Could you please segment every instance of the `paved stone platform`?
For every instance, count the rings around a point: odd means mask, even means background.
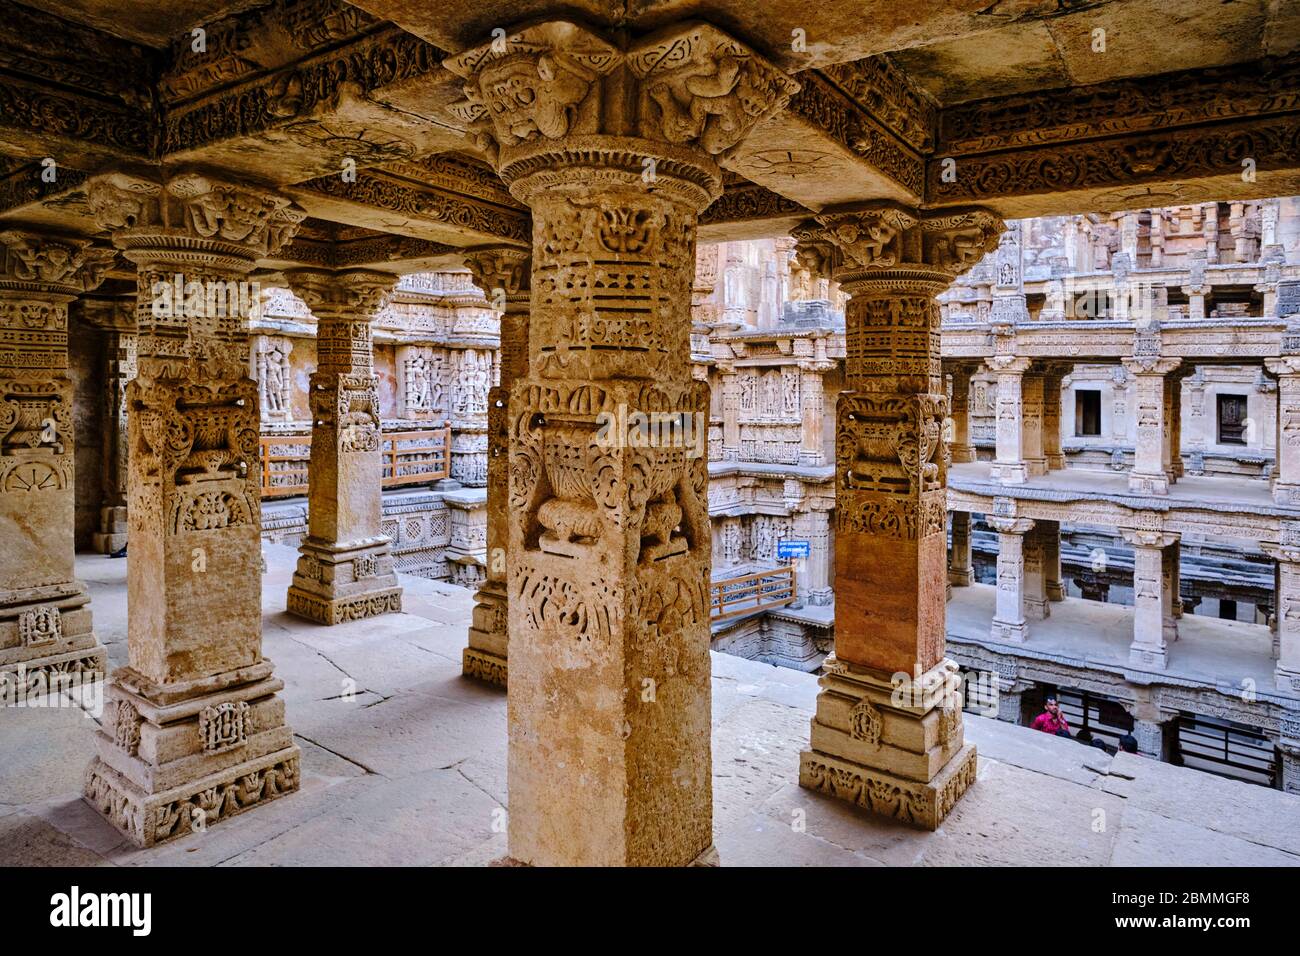
[[[0,708],[0,865],[482,865],[506,853],[501,813],[505,802],[506,704],[504,692],[460,677],[460,660],[473,598],[468,590],[403,575],[405,613],[326,628],[290,617],[283,611],[295,550],[268,544],[264,596],[264,649],[282,679],[289,722],[303,751],[301,792],[176,842],[147,850],[133,849],[80,798],[81,775],[93,752],[90,718],[77,708]],[[797,787],[799,752],[807,743],[817,684],[814,676],[714,653],[713,660],[714,835],[723,865],[1300,865],[1300,798],[1124,754],[1112,758],[1079,744],[981,717],[967,716],[967,735],[980,754],[978,782],[935,833],[920,832]],[[97,629],[115,667],[126,661],[126,562],[87,554],[78,558],[78,573],[91,590]]]

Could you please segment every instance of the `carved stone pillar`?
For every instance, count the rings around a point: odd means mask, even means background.
[[[1167,463],[1169,417],[1167,413],[1170,397],[1166,387],[1165,377],[1177,367],[1181,360],[1174,358],[1133,358],[1124,360],[1124,365],[1133,377],[1136,426],[1134,468],[1128,477],[1130,491],[1152,494],[1167,494],[1171,478]]]
[[[821,466],[826,463],[824,425],[826,411],[825,407],[824,376],[836,367],[836,363],[831,361],[804,361],[799,364],[800,375],[801,439],[798,464],[805,466]]]
[[[951,378],[952,384],[950,415],[953,425],[950,446],[951,459],[953,463],[963,463],[977,461],[976,451],[971,438],[970,406],[971,379],[977,367],[969,364],[959,364],[954,366]]]
[[[849,298],[846,314],[846,387],[837,404],[835,653],[828,661],[808,749],[801,755],[800,784],[923,827],[935,828],[974,779],[975,751],[964,739],[955,664],[944,656],[945,591],[936,585],[946,577],[946,463],[942,433],[947,410],[940,357],[940,313],[935,297],[995,246],[1003,224],[991,213],[973,209],[924,214],[886,202],[824,212],[800,231],[834,242],[844,258],[836,277]],[[894,693],[900,673],[906,689]]]
[[[1193,320],[1204,320],[1206,316],[1205,298],[1210,289],[1205,280],[1206,261],[1215,261],[1202,251],[1190,253],[1188,257],[1189,280],[1187,284],[1181,287],[1182,292],[1188,296],[1188,319]]]
[[[107,654],[94,633],[88,593],[74,575],[75,513],[73,383],[68,374],[68,303],[98,285],[114,251],[91,246],[87,241],[12,230],[0,232],[0,687],[13,702],[103,677]]]
[[[1265,360],[1265,367],[1277,377],[1277,396],[1278,412],[1276,462],[1271,484],[1274,501],[1282,505],[1300,505],[1300,355],[1286,355],[1279,358]]]
[[[1022,381],[1022,446],[1021,451],[1027,476],[1032,477],[1045,475],[1048,469],[1047,460],[1044,451],[1043,425],[1044,417],[1044,377],[1041,373],[1024,374]]]
[[[533,236],[528,375],[514,383],[509,403],[510,459],[507,581],[509,594],[509,853],[517,861],[538,865],[681,865],[712,858],[709,623],[710,525],[706,507],[708,385],[691,378],[689,340],[697,213],[721,194],[722,176],[714,158],[733,150],[753,125],[785,104],[798,86],[746,47],[705,23],[688,24],[618,45],[571,23],[550,22],[513,30],[504,44],[493,41],[446,60],[448,68],[467,79],[466,99],[453,107],[470,123],[513,195],[532,210]],[[715,91],[704,110],[694,91],[706,75]]]
[[[1040,520],[1036,523],[1042,543],[1044,587],[1047,599],[1053,602],[1059,602],[1065,599],[1065,589],[1062,577],[1060,551],[1061,538],[1059,521]]]
[[[146,846],[190,833],[298,788],[299,751],[285,722],[281,682],[262,653],[259,429],[258,386],[248,375],[249,317],[259,292],[247,278],[257,259],[273,254],[290,238],[304,214],[283,197],[190,174],[160,182],[113,173],[88,182],[88,204],[125,257],[138,265],[137,319],[140,330],[138,375],[128,384],[130,540],[127,666],[114,672],[107,687],[108,706],[85,782],[86,800],[138,845]]]
[[[108,502],[101,507],[100,528],[93,536],[93,547],[98,553],[114,554],[127,544],[129,526],[127,512],[128,445],[127,412],[125,397],[126,386],[136,373],[137,336],[135,332],[108,332],[108,353],[106,375],[105,440],[105,485]]]
[[[974,580],[972,561],[971,532],[971,516],[969,512],[953,511],[949,513],[951,518],[951,544],[948,567],[948,583],[953,586],[965,587],[971,585]]]
[[[795,513],[793,517],[793,533],[798,538],[809,541],[809,557],[801,562],[797,579],[797,586],[800,600],[811,606],[826,606],[833,603],[834,597],[830,574],[832,553],[829,515],[825,503],[818,501],[816,505]]]
[[[1029,477],[1023,451],[1024,427],[1022,391],[1024,374],[1032,362],[1026,357],[998,356],[985,361],[997,375],[996,426],[996,456],[991,471],[991,477],[1005,484],[1023,483]]]
[[[1047,471],[1065,469],[1065,457],[1062,450],[1061,425],[1062,383],[1069,370],[1069,366],[1055,366],[1049,365],[1043,377],[1043,405],[1041,439],[1043,455]]]
[[[740,427],[739,416],[741,396],[741,376],[733,366],[729,365],[719,369],[722,388],[723,423],[722,428],[722,461],[738,461],[740,457]]]
[[[289,284],[317,318],[317,367],[310,377],[310,399],[313,418],[309,486],[308,534],[299,546],[300,555],[286,599],[289,613],[326,625],[400,611],[402,594],[393,565],[390,539],[381,533],[382,495],[381,427],[377,377],[374,372],[371,324],[397,283],[396,275],[362,270],[342,271],[294,270],[285,274]]]
[[[1284,522],[1281,545],[1264,545],[1264,550],[1276,560],[1275,638],[1277,646],[1277,661],[1275,667],[1276,688],[1283,693],[1300,695],[1300,527],[1293,522]]]
[[[1165,575],[1168,581],[1169,599],[1169,618],[1166,624],[1166,632],[1172,631],[1171,640],[1177,640],[1177,629],[1176,620],[1183,615],[1183,605],[1180,594],[1181,584],[1181,541],[1177,541],[1166,550],[1165,559]]]
[[[1184,475],[1184,467],[1181,451],[1181,380],[1189,370],[1184,367],[1176,372],[1165,377],[1165,427],[1163,431],[1162,452],[1165,468],[1171,484]]]
[[[476,284],[490,299],[497,298],[504,306],[500,321],[500,382],[489,392],[488,415],[487,522],[487,575],[478,592],[462,664],[463,674],[505,687],[507,683],[508,609],[507,569],[509,565],[508,505],[510,448],[509,399],[514,383],[528,375],[528,324],[531,274],[530,251],[516,247],[502,246],[471,250],[464,257]]]
[[[1031,519],[987,515],[986,520],[998,534],[997,585],[995,612],[991,626],[991,636],[993,640],[1012,643],[1023,643],[1027,637],[1025,606],[1025,535],[1035,526]]]
[[[1122,536],[1134,548],[1134,634],[1130,652],[1130,663],[1135,666],[1164,670],[1167,665],[1167,645],[1172,638],[1168,627],[1173,622],[1164,551],[1178,540],[1178,535],[1156,531],[1135,531],[1123,530]]]
[[[1046,550],[1046,529],[1038,522],[1024,538],[1024,555],[1023,600],[1026,617],[1040,620],[1048,618],[1051,612],[1047,587]]]

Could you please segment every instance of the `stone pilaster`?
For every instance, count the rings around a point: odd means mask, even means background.
[[[1163,759],[1164,751],[1164,738],[1165,724],[1157,721],[1139,719],[1134,721],[1133,735],[1137,741],[1139,754],[1157,760]]]
[[[530,251],[518,247],[500,246],[470,250],[465,259],[476,284],[491,301],[501,302],[503,309],[500,321],[500,383],[489,392],[488,417],[489,443],[487,477],[487,558],[486,579],[478,590],[462,666],[463,674],[505,687],[507,682],[508,636],[508,508],[510,447],[509,400],[514,383],[528,375],[528,325],[531,270]]]
[[[800,362],[801,443],[799,453],[799,464],[805,466],[821,466],[826,464],[825,435],[825,415],[824,376],[836,367],[836,362],[812,360]]]
[[[1021,398],[1022,433],[1021,454],[1027,477],[1038,477],[1047,474],[1048,464],[1044,449],[1043,423],[1044,419],[1044,377],[1040,372],[1026,373],[1022,378]]]
[[[309,485],[308,533],[299,546],[300,555],[287,596],[288,612],[327,625],[400,611],[402,591],[394,569],[390,539],[381,532],[382,494],[382,435],[377,377],[374,371],[371,325],[398,281],[394,274],[362,270],[340,271],[296,270],[286,273],[286,280],[317,318],[317,367],[310,377],[310,399],[313,417]]]
[[[985,519],[998,534],[997,578],[995,612],[991,625],[991,638],[996,641],[1011,643],[1023,643],[1027,638],[1025,595],[1025,536],[1034,526],[1032,519],[989,515]]]
[[[1048,531],[1039,522],[1035,522],[1034,526],[1024,539],[1024,553],[1023,599],[1026,618],[1042,620],[1050,616],[1051,611],[1047,589],[1046,542]]]
[[[113,554],[127,545],[129,527],[126,496],[128,472],[127,468],[128,446],[127,411],[125,400],[126,384],[135,376],[136,334],[132,332],[109,332],[108,337],[108,354],[106,374],[105,443],[106,496],[111,502],[101,507],[100,528],[93,536],[93,547],[98,553]]]
[[[949,585],[963,587],[972,585],[974,579],[972,560],[971,528],[972,524],[970,512],[952,511],[950,515],[951,529],[951,540],[947,578]]]
[[[1166,387],[1166,376],[1178,367],[1180,360],[1176,358],[1130,358],[1123,363],[1133,379],[1136,428],[1134,465],[1129,477],[1130,491],[1151,494],[1167,494],[1172,477],[1169,472],[1169,393]]]
[[[466,99],[456,105],[515,197],[532,212],[533,234],[528,373],[512,387],[509,405],[510,457],[507,582],[509,597],[509,853],[518,862],[540,865],[683,865],[713,858],[711,818],[709,608],[710,529],[706,503],[708,387],[692,377],[689,344],[697,214],[722,192],[717,158],[732,153],[752,126],[786,103],[798,86],[746,47],[707,24],[693,23],[617,44],[572,23],[549,22],[509,31],[507,40],[472,48],[445,62],[466,81]],[[707,101],[696,95],[704,77],[712,89]]]
[[[1279,358],[1265,360],[1265,365],[1277,378],[1277,394],[1278,412],[1276,462],[1271,482],[1274,501],[1282,505],[1300,505],[1300,355],[1285,355]]]
[[[1049,365],[1043,376],[1043,404],[1041,445],[1047,471],[1060,470],[1065,468],[1065,457],[1062,450],[1061,425],[1062,382],[1069,370],[1069,366],[1055,366]]]
[[[987,364],[997,375],[996,422],[996,457],[991,469],[991,477],[1005,484],[1023,483],[1030,476],[1024,457],[1024,424],[1022,391],[1024,375],[1032,360],[1023,357],[997,356],[986,360]]]
[[[1264,550],[1276,560],[1276,591],[1274,616],[1276,653],[1275,676],[1277,689],[1284,693],[1300,696],[1300,523],[1284,521],[1281,545],[1264,545]]]
[[[1042,543],[1044,585],[1047,599],[1053,602],[1063,601],[1066,595],[1062,577],[1060,552],[1061,534],[1059,521],[1041,520],[1036,523]]]
[[[834,602],[834,592],[830,578],[830,571],[832,552],[832,538],[827,503],[817,498],[814,503],[793,515],[793,533],[798,538],[809,541],[809,557],[801,562],[796,577],[798,596],[801,601],[811,606],[827,606]]]
[[[75,507],[73,384],[68,374],[68,306],[77,296],[98,286],[114,252],[82,240],[8,229],[0,233],[0,706],[66,686],[101,679],[106,668],[106,652],[94,633],[88,593],[76,579],[74,561]]]
[[[950,416],[953,423],[951,440],[949,444],[951,459],[954,464],[977,461],[976,451],[971,438],[970,407],[971,378],[976,370],[976,366],[963,363],[954,366],[951,378]]]
[[[129,465],[128,665],[113,672],[107,688],[107,708],[85,783],[85,799],[137,845],[147,846],[199,830],[298,788],[299,751],[285,722],[280,682],[262,653],[259,428],[258,389],[248,374],[249,316],[259,297],[247,278],[258,259],[273,254],[289,239],[304,215],[287,198],[189,173],[162,182],[111,173],[88,182],[88,204],[124,256],[138,267],[137,320],[140,329],[138,375],[128,385]]]
[[[939,349],[940,311],[935,297],[995,246],[1003,223],[989,212],[971,208],[930,215],[883,201],[826,211],[797,232],[834,243],[841,262],[835,276],[849,297],[846,313],[846,389],[837,400],[835,653],[827,662],[808,749],[801,755],[800,784],[923,827],[934,829],[974,780],[975,748],[964,741],[956,667],[944,654],[946,553],[946,460],[942,430],[947,411]]]
[[[1157,531],[1122,531],[1123,538],[1134,548],[1134,635],[1130,650],[1130,664],[1140,667],[1163,670],[1167,665],[1167,646],[1171,638],[1169,627],[1173,620],[1166,565],[1165,550],[1178,540],[1178,535]]]

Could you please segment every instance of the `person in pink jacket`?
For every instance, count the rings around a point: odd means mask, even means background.
[[[1044,712],[1035,718],[1031,725],[1032,729],[1052,734],[1058,736],[1071,736],[1067,721],[1054,696],[1050,696],[1046,699]]]

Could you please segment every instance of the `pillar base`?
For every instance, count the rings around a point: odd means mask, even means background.
[[[507,619],[508,599],[503,582],[488,580],[478,590],[466,647],[463,653],[463,675],[503,687],[507,686]]]
[[[825,755],[806,751],[801,754],[799,782],[801,786],[844,800],[880,815],[893,817],[922,829],[935,830],[951,811],[959,799],[975,781],[977,764],[975,744],[966,744],[931,782],[922,784],[902,779],[881,771]]]
[[[995,618],[992,622],[990,636],[992,640],[1007,643],[1024,643],[1027,639],[1028,628],[1025,622],[1012,622],[1000,621]]]
[[[1059,602],[1064,600],[1066,596],[1065,588],[1062,582],[1048,582],[1046,586],[1047,600],[1054,602]]]
[[[967,568],[963,570],[955,570],[949,569],[948,574],[948,582],[951,586],[964,587],[972,585],[974,581],[974,573],[972,568]]]
[[[800,754],[800,785],[925,829],[935,829],[974,780],[976,761],[974,745],[965,743],[961,709],[954,699],[955,666],[946,660],[919,679],[896,688],[888,675],[849,670],[842,662],[832,661],[822,679],[816,714],[811,722],[811,748]]]
[[[1066,469],[1066,459],[1064,453],[1054,453],[1046,455],[1046,463],[1049,471],[1057,471]]]
[[[89,597],[76,581],[63,584],[0,594],[0,699],[15,690],[26,696],[59,681],[93,682],[106,676],[107,654],[94,632]]]
[[[1030,477],[1039,477],[1044,476],[1048,473],[1049,467],[1048,461],[1045,457],[1040,459],[1025,459],[1025,466],[1026,474]]]
[[[978,460],[976,448],[971,444],[961,445],[954,444],[950,446],[951,450],[951,459],[954,464],[967,463],[971,463]]]
[[[1155,648],[1148,645],[1141,645],[1135,644],[1130,647],[1130,666],[1164,670],[1167,666],[1167,651],[1163,648]]]
[[[1170,480],[1167,474],[1144,474],[1133,472],[1128,477],[1129,491],[1134,493],[1164,495],[1168,494]]]
[[[389,549],[389,539],[385,537],[346,546],[333,546],[308,538],[300,546],[301,554],[287,596],[287,612],[318,623],[329,625],[398,612],[402,610],[402,589],[398,583]]]
[[[128,519],[126,506],[109,506],[100,509],[100,530],[92,534],[92,547],[97,553],[112,554],[127,544]]]
[[[1031,599],[1027,598],[1024,600],[1025,612],[1028,617],[1041,620],[1050,617],[1050,599],[1045,596],[1042,600]]]
[[[264,660],[253,666],[181,684],[157,685],[127,667],[116,670],[107,688],[108,707],[95,739],[98,753],[86,771],[83,793],[85,800],[138,847],[148,847],[192,833],[299,788],[299,751],[284,720],[283,682],[271,677],[272,662]]]
[[[506,658],[469,646],[463,650],[462,672],[463,676],[480,680],[503,688],[507,687],[508,667]]]
[[[1275,681],[1277,690],[1283,693],[1300,696],[1300,671],[1285,669],[1279,664],[1275,670]]]
[[[990,479],[1006,484],[1017,484],[1024,483],[1028,477],[1028,471],[1024,462],[995,462],[991,465]]]

